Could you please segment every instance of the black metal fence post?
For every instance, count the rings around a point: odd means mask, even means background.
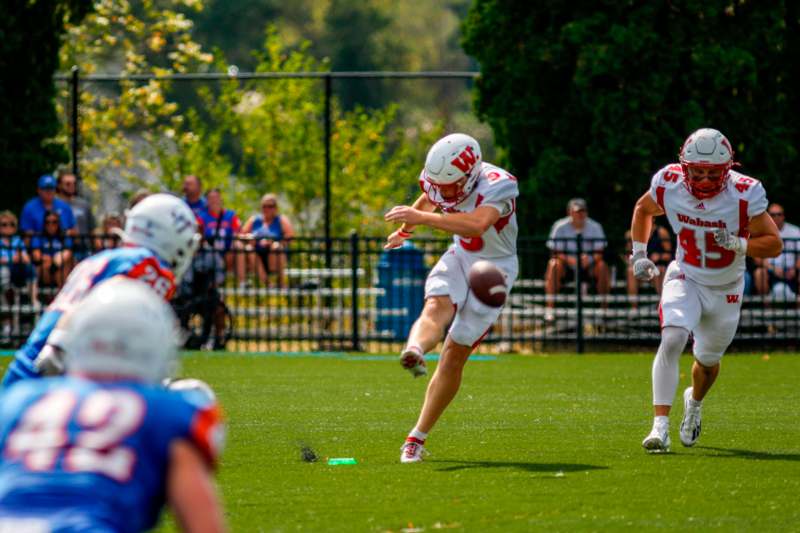
[[[79,165],[79,140],[78,117],[79,101],[80,97],[79,90],[79,70],[78,66],[71,67],[70,89],[71,111],[70,123],[71,121],[71,146],[72,172],[75,176],[76,180],[80,180]]]
[[[576,351],[580,354],[584,352],[583,319],[582,306],[583,308],[582,295],[582,278],[581,257],[583,253],[583,239],[582,234],[578,233],[576,237],[576,254],[575,277],[576,305]]]
[[[326,268],[332,268],[331,237],[331,185],[330,181],[331,167],[331,109],[332,87],[332,78],[329,73],[324,79],[324,95],[325,99],[324,110],[324,124],[325,166],[324,164],[325,177],[324,225],[325,239],[325,254]]]
[[[359,238],[357,232],[352,231],[350,235],[351,273],[351,323],[352,331],[351,335],[352,347],[352,351],[361,351],[360,340],[359,300],[358,302],[359,293],[358,289],[359,285],[359,278],[358,274],[359,266]]]

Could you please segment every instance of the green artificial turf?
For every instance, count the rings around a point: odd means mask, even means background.
[[[422,464],[400,465],[398,451],[409,429],[414,425],[428,379],[413,379],[391,357],[288,357],[241,355],[191,355],[184,358],[183,374],[208,381],[218,393],[228,421],[228,440],[218,477],[229,525],[234,532],[279,531],[432,531],[436,530],[501,531],[651,530],[796,531],[800,522],[800,418],[797,413],[800,358],[796,355],[726,355],[720,378],[704,404],[703,434],[694,449],[682,448],[677,435],[683,403],[677,400],[672,420],[673,454],[647,456],[639,444],[650,429],[650,354],[599,355],[511,356],[468,363],[459,395],[428,438],[429,458]],[[690,356],[682,357],[679,396],[689,381]],[[358,465],[328,466],[325,458],[354,457]],[[302,447],[311,448],[321,459],[311,464],[302,460]],[[172,531],[169,521],[160,530]]]

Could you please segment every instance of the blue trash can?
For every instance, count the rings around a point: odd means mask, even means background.
[[[376,329],[380,332],[391,331],[394,340],[402,341],[406,339],[411,327],[418,317],[422,309],[424,301],[424,286],[428,271],[424,264],[423,252],[417,248],[409,241],[405,241],[401,247],[381,253],[378,264],[378,287],[384,289],[384,293],[377,298],[377,312]]]

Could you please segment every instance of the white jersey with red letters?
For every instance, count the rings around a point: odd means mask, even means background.
[[[519,194],[517,179],[504,169],[482,161],[480,165],[480,174],[474,189],[463,201],[451,208],[442,208],[443,211],[452,213],[457,212],[468,213],[480,206],[490,206],[496,208],[501,215],[497,222],[479,237],[466,237],[454,235],[456,253],[466,253],[472,257],[490,259],[516,255],[516,244],[518,229],[516,214],[516,199]],[[443,200],[437,189],[424,179],[424,168],[419,178],[420,186],[431,202],[440,206]]]
[[[723,248],[716,244],[713,233],[719,228],[724,228],[741,237],[748,237],[748,220],[764,212],[768,204],[764,188],[758,180],[731,170],[723,190],[713,197],[701,200],[692,195],[686,182],[681,165],[673,164],[661,169],[653,176],[650,189],[650,195],[664,211],[677,238],[677,260],[684,275],[697,283],[708,286],[719,286],[733,283],[743,276],[745,269],[745,257]]]

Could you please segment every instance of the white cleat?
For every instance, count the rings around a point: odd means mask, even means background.
[[[429,453],[425,448],[423,442],[413,438],[409,438],[403,445],[401,448],[401,454],[400,459],[401,463],[417,463],[423,461],[423,455],[428,455]]]
[[[419,353],[413,350],[406,350],[401,354],[400,359],[401,364],[405,369],[409,370],[412,376],[416,378],[427,374],[427,370],[426,363],[423,356]]]
[[[690,447],[694,445],[699,438],[701,431],[701,405],[692,406],[692,387],[688,387],[684,392],[684,412],[682,421],[680,427],[680,439],[683,446]]]
[[[668,430],[668,426],[657,426],[655,424],[649,435],[643,440],[642,445],[645,450],[649,453],[665,453],[669,452],[671,443]]]

